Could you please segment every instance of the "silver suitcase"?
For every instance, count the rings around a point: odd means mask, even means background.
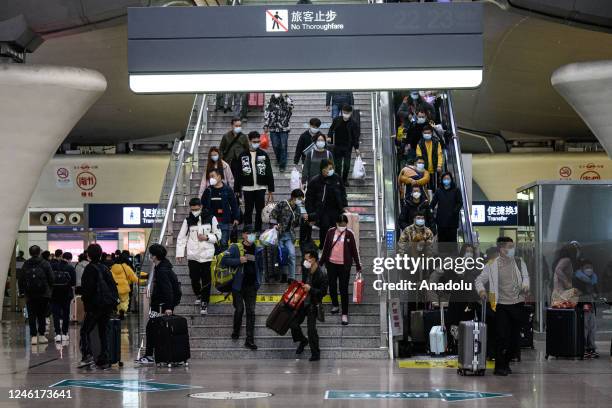
[[[480,376],[484,376],[486,369],[486,358],[487,352],[486,348],[487,342],[487,327],[485,322],[486,316],[486,302],[482,308],[482,321],[472,320],[474,321],[460,321],[458,337],[459,342],[458,347],[459,354],[458,359],[458,374],[463,375],[470,374]]]

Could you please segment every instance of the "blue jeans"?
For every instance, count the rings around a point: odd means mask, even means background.
[[[271,141],[275,155],[279,165],[279,168],[283,170],[286,168],[287,162],[288,136],[288,132],[270,132]]]
[[[288,264],[282,267],[282,273],[287,275],[287,277],[291,279],[295,279],[296,269],[296,252],[295,250],[293,232],[285,232],[280,235],[279,240],[279,245],[287,250],[288,254]]]
[[[221,249],[222,250],[223,250],[227,249],[230,235],[231,228],[231,224],[222,223],[218,223],[218,227],[221,231],[222,234],[220,243]]]
[[[341,115],[341,111],[343,104],[333,104],[332,107],[332,120],[340,116]]]

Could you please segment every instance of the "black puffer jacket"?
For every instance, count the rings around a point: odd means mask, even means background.
[[[159,264],[155,266],[154,273],[154,280],[151,298],[151,310],[157,312],[162,312],[165,310],[172,310],[179,305],[182,295],[181,287],[172,265],[168,259],[164,259]]]
[[[414,223],[414,219],[416,215],[419,211],[425,211],[425,216],[426,226],[431,229],[433,226],[433,218],[430,207],[429,202],[424,193],[416,204],[411,197],[403,201],[400,215],[398,220],[400,228],[403,231],[405,228]]]
[[[331,176],[325,177],[320,174],[312,179],[308,185],[306,194],[305,205],[308,214],[314,216],[317,220],[321,219],[323,212],[330,214],[340,214],[344,208],[348,207],[346,191],[341,179],[337,174]]]
[[[431,208],[435,209],[437,205],[436,223],[439,228],[458,228],[459,224],[459,213],[463,205],[461,193],[455,185],[454,181],[451,181],[451,186],[447,189],[442,186],[438,186],[431,203]]]

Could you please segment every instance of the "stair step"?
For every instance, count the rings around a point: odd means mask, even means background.
[[[380,324],[375,324],[351,325],[345,326],[333,324],[317,322],[317,329],[320,336],[378,336],[380,333]],[[207,336],[211,338],[217,337],[229,339],[233,331],[233,326],[231,325],[202,325],[192,326],[189,328],[190,336],[203,337]],[[258,338],[265,335],[269,335],[270,330],[263,325],[259,325],[255,327],[255,337]]]
[[[320,343],[320,347],[326,347],[333,348],[337,347],[360,348],[368,348],[380,344],[380,336],[325,336],[319,333]],[[190,335],[190,343],[192,348],[200,347],[210,349],[242,349],[244,341],[237,340],[233,341],[229,338],[213,337],[196,337]],[[259,347],[266,348],[289,348],[297,346],[293,341],[289,332],[286,336],[278,336],[272,331],[268,329],[267,335],[256,337],[256,343]]]
[[[295,350],[296,346],[288,348],[260,348],[255,351],[248,350],[244,348],[238,349],[191,348],[191,355],[192,359],[294,359],[298,358],[307,362],[310,355],[308,347],[302,356],[295,356]],[[325,360],[330,359],[385,359],[389,358],[388,351],[386,348],[350,348],[346,347],[328,348],[321,348],[321,359]],[[243,345],[243,340],[239,339],[239,344]]]

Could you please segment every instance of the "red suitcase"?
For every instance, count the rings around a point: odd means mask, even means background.
[[[299,281],[293,281],[285,292],[282,297],[282,302],[290,308],[294,310],[298,310],[302,305],[306,299],[308,293],[305,289],[303,283]]]

